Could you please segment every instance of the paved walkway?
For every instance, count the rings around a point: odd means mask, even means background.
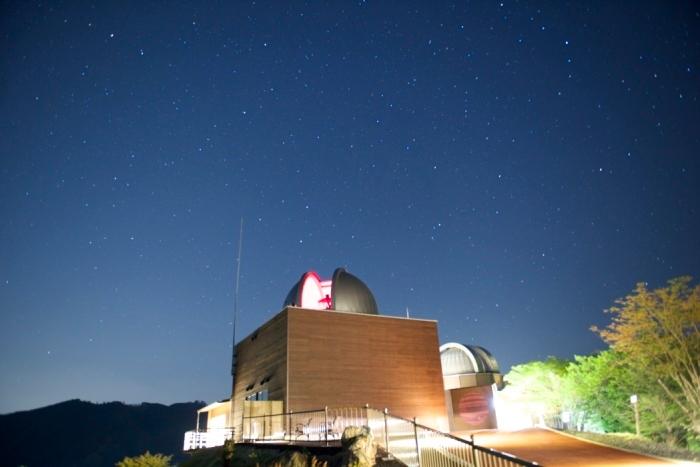
[[[639,467],[668,465],[699,465],[691,462],[686,463],[682,462],[667,461],[628,452],[592,443],[546,429],[532,428],[513,432],[483,431],[473,433],[476,444],[489,447],[512,454],[524,459],[537,462],[546,467],[596,467],[631,466]],[[456,433],[456,435],[468,439],[469,433]]]

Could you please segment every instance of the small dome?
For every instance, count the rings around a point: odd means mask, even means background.
[[[358,278],[342,268],[338,268],[334,272],[331,280],[322,281],[318,275],[312,271],[304,273],[298,282],[290,290],[284,302],[283,307],[292,306],[310,309],[323,309],[365,314],[378,314],[378,308],[374,297],[370,289]]]
[[[448,343],[440,346],[440,353],[443,375],[446,376],[475,373],[500,373],[498,362],[496,360],[489,351],[482,347],[470,345],[463,345],[456,343]]]

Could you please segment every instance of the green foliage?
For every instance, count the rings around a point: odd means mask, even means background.
[[[654,381],[649,379],[647,374],[629,363],[626,355],[610,350],[590,356],[576,356],[572,363],[550,357],[547,361],[536,361],[514,367],[506,377],[508,385],[501,396],[534,416],[542,416],[546,420],[557,419],[564,410],[571,414],[570,426],[584,430],[635,433],[634,411],[629,399],[632,394],[637,394],[639,402],[641,433],[649,438],[670,445],[685,444],[684,416]]]
[[[181,467],[229,467],[235,464],[232,463],[227,466],[224,462],[224,456],[223,454],[224,446],[220,446],[218,447],[201,449],[191,452],[193,451],[187,453],[189,457],[177,465]]]
[[[635,428],[634,416],[629,401],[630,395],[636,393],[633,371],[625,364],[620,355],[611,351],[606,351],[597,355],[589,356],[575,356],[575,360],[567,368],[565,387],[565,394],[569,408],[584,415],[583,424],[592,424],[600,427],[607,432],[632,432]]]
[[[115,464],[115,467],[171,467],[171,462],[172,456],[166,456],[162,454],[152,454],[148,452],[136,457],[126,457]]]
[[[667,287],[649,291],[645,283],[638,283],[634,293],[616,301],[616,305],[607,311],[613,315],[612,322],[604,329],[593,328],[614,350],[620,353],[626,364],[635,371],[645,375],[646,386],[656,385],[657,389],[647,388],[661,400],[669,400],[678,412],[686,418],[686,428],[700,437],[700,286],[691,287],[691,277],[679,277],[669,281]]]
[[[566,391],[572,408],[583,413],[585,424],[601,427],[605,432],[635,432],[634,412],[629,397],[634,394],[638,396],[641,433],[652,439],[665,442],[672,445],[676,443],[680,434],[677,429],[684,424],[682,415],[658,385],[644,371],[640,371],[636,364],[630,362],[627,356],[613,350],[607,350],[596,355],[582,357],[578,355],[568,369],[566,379]]]
[[[505,377],[507,386],[503,393],[505,397],[527,407],[529,411],[547,416],[558,415],[564,406],[564,399],[563,382],[569,362],[550,356],[546,361],[534,361],[512,367],[511,371]]]
[[[634,410],[630,402],[630,395],[637,394],[641,434],[648,438],[671,446],[678,445],[696,449],[700,444],[700,286],[691,287],[689,276],[669,280],[667,287],[649,291],[645,284],[638,284],[634,292],[616,303],[609,311],[613,316],[612,322],[605,329],[592,328],[610,345],[610,349],[592,356],[576,356],[573,362],[554,359],[515,366],[505,378],[508,385],[504,391],[505,398],[532,413],[555,418],[564,410],[573,415],[570,425],[589,430],[611,432],[635,432]]]
[[[631,434],[623,434],[619,433],[611,434],[571,432],[574,436],[606,445],[655,456],[692,461],[700,461],[700,453],[689,450],[657,443]]]
[[[280,456],[274,459],[270,459],[263,463],[258,464],[261,465],[268,465],[271,467],[328,467],[329,462],[302,450],[303,451],[287,451]]]
[[[235,443],[233,439],[227,439],[224,444],[222,454],[223,465],[226,467],[232,466],[235,453]]]

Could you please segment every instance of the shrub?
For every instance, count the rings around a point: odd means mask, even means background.
[[[115,464],[115,467],[172,467],[171,463],[172,456],[166,456],[162,454],[152,454],[148,452],[136,457],[126,457]]]

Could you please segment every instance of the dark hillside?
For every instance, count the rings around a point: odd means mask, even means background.
[[[0,438],[3,442],[2,466],[13,467],[24,465],[31,467],[53,466],[58,467],[94,467],[111,466],[125,456],[137,455],[149,450],[153,453],[173,454],[175,460],[184,459],[181,453],[184,432],[194,427],[196,410],[204,406],[203,402],[180,403],[169,406],[147,403],[136,405],[128,405],[118,402],[98,404],[76,400],[64,402],[33,410],[0,415]]]

